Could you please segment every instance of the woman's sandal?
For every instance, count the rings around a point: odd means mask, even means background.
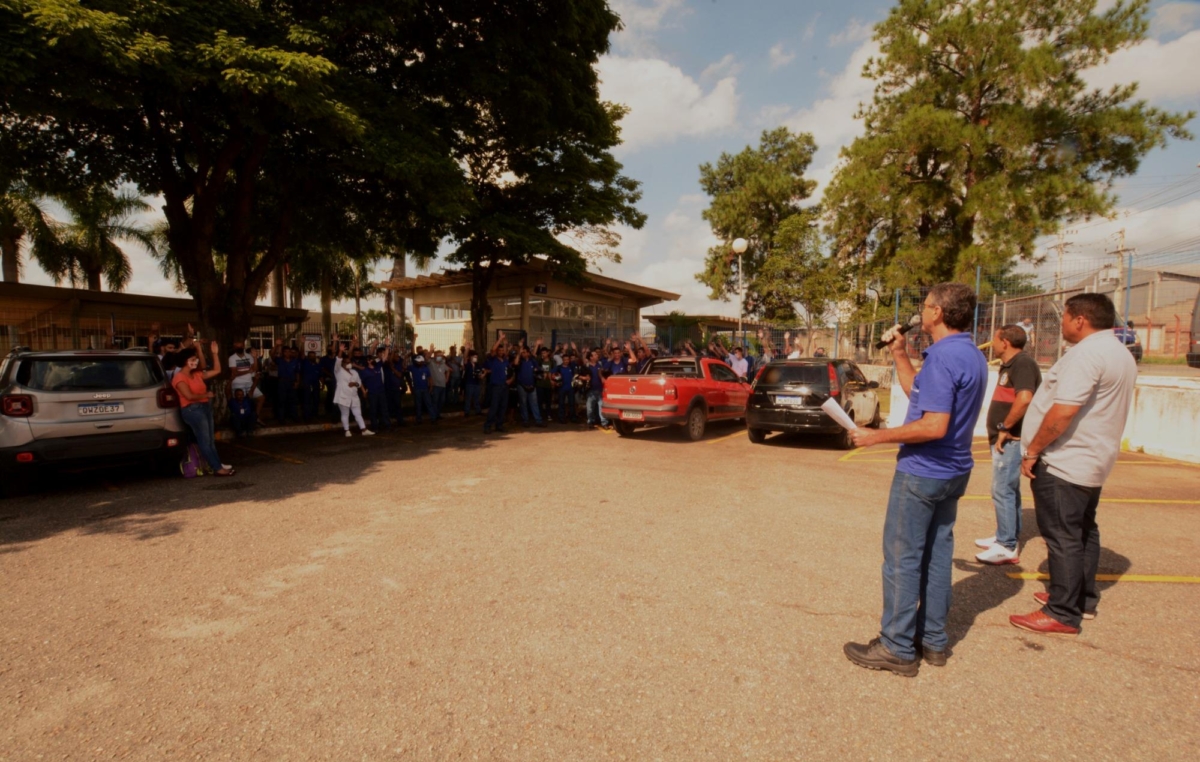
[[[230,467],[226,472],[219,471],[215,471],[213,475],[220,477],[226,477],[233,476],[236,472],[234,468]]]

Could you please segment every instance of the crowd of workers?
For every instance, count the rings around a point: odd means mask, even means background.
[[[265,424],[265,409],[269,403],[272,424],[339,422],[348,436],[352,420],[365,436],[408,423],[437,423],[447,411],[461,411],[466,415],[486,415],[485,431],[503,431],[510,411],[523,427],[586,421],[589,427],[609,428],[600,404],[606,377],[643,372],[660,353],[635,334],[624,342],[608,339],[580,348],[574,341],[548,345],[538,338],[531,347],[523,338],[512,342],[503,333],[482,356],[469,341],[444,351],[434,346],[399,347],[371,340],[365,348],[334,333],[323,355],[286,345],[281,338],[265,353],[237,340],[228,358],[230,427],[240,437]],[[674,355],[715,357],[726,361],[741,376],[750,377],[758,366],[784,354],[759,332],[759,353],[753,357],[740,346],[729,348],[713,340],[700,350],[689,340],[677,345]],[[155,346],[170,375],[180,365],[174,344]],[[792,348],[787,357],[803,356],[798,337],[794,348],[787,333],[785,348]],[[823,357],[823,347],[813,353]]]

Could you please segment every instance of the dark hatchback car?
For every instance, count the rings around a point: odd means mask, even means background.
[[[792,432],[836,435],[839,446],[848,449],[854,447],[849,435],[820,407],[829,398],[833,397],[859,426],[877,427],[881,420],[881,410],[877,391],[879,383],[867,380],[855,362],[839,359],[809,358],[805,359],[774,361],[763,367],[756,377],[746,410],[748,436],[752,442],[761,443],[770,432]]]

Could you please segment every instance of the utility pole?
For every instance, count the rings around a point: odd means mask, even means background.
[[[1067,234],[1073,235],[1078,232],[1075,230],[1058,231],[1058,243],[1049,247],[1057,252],[1057,267],[1055,272],[1054,289],[1056,292],[1062,290],[1064,255],[1066,250],[1073,245],[1072,242],[1064,240]]]
[[[1119,248],[1113,252],[1117,260],[1117,273],[1116,288],[1113,301],[1115,305],[1121,290],[1125,288],[1124,303],[1124,310],[1120,313],[1125,316],[1123,320],[1127,323],[1130,298],[1129,289],[1132,285],[1132,266],[1128,275],[1130,282],[1125,284],[1125,265],[1124,258],[1126,254],[1130,254],[1134,250],[1125,248],[1125,238],[1126,230],[1123,228],[1118,231],[1119,241]]]

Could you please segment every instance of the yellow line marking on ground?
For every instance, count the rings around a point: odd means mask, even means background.
[[[705,440],[705,444],[713,444],[727,440],[739,436],[745,436],[745,431],[737,431],[730,434],[709,440]]]
[[[1113,498],[1101,497],[1100,502],[1105,503],[1136,504],[1161,505],[1200,505],[1200,500],[1188,499],[1151,499],[1129,498]],[[959,500],[974,501],[989,501],[993,498],[989,495],[964,495]],[[1029,495],[1022,495],[1022,501],[1032,501],[1033,497]]]
[[[1128,582],[1190,584],[1200,584],[1200,577],[1189,576],[1142,575],[1136,574],[1096,574],[1097,581]],[[1022,572],[1010,572],[1005,575],[1012,579],[1035,580],[1046,581],[1050,579],[1049,575],[1044,573]]]
[[[277,460],[299,465],[303,465],[304,461],[258,449],[248,447],[240,444],[232,443],[227,443],[227,445],[238,449],[267,456]]]

